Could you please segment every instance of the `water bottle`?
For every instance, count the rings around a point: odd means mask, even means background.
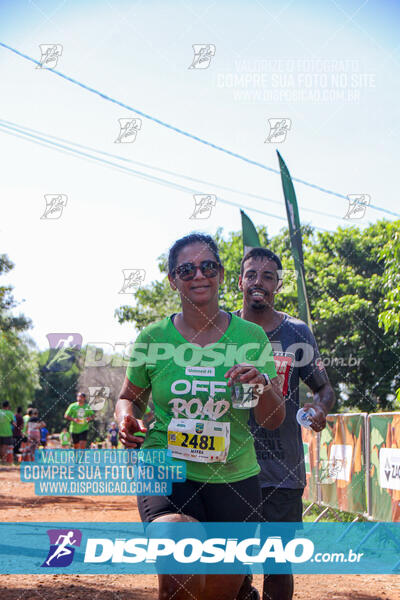
[[[315,416],[316,412],[313,408],[306,409],[302,408],[300,409],[299,409],[296,415],[297,422],[303,427],[307,429],[311,429],[311,422],[310,417]]]

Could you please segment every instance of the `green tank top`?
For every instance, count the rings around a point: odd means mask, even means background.
[[[272,379],[276,374],[271,345],[262,328],[233,315],[226,331],[217,342],[202,348],[185,340],[168,317],[144,329],[135,342],[127,372],[128,379],[135,385],[145,389],[151,386],[155,418],[147,433],[143,448],[169,448],[174,458],[185,460],[187,478],[196,481],[215,483],[228,483],[242,480],[257,474],[260,470],[256,458],[253,439],[248,427],[250,410],[233,406],[231,387],[224,375],[234,365],[242,362],[254,364],[261,373],[267,373]]]

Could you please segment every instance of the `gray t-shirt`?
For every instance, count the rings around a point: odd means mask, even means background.
[[[250,426],[255,442],[255,447],[258,461],[261,468],[260,479],[261,487],[278,487],[295,489],[304,487],[306,482],[301,428],[297,422],[296,415],[299,408],[299,388],[300,378],[315,392],[328,381],[327,375],[319,354],[318,348],[314,337],[308,326],[304,322],[289,315],[285,314],[283,321],[275,330],[266,333],[272,345],[277,373],[281,381],[281,388],[286,401],[286,418],[280,427],[271,431],[257,425],[252,413],[250,419]]]

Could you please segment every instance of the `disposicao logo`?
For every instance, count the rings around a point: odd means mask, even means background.
[[[153,563],[161,557],[168,557],[179,563],[233,563],[237,561],[247,564],[258,563],[263,563],[268,559],[272,559],[277,563],[300,563],[308,561],[314,553],[314,545],[312,541],[305,538],[293,539],[284,545],[280,536],[273,536],[267,538],[264,542],[258,538],[248,538],[243,540],[224,538],[212,538],[202,541],[195,538],[186,538],[178,541],[168,538],[141,538],[125,539],[91,538],[87,541],[84,563],[103,563],[110,560],[114,563]],[[259,553],[248,553],[251,548]]]
[[[74,546],[79,547],[82,539],[82,532],[77,529],[54,529],[46,531],[49,537],[50,547],[47,557],[41,567],[65,567],[70,565],[73,561],[75,549]]]

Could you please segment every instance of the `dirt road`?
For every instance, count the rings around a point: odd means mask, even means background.
[[[140,520],[135,497],[39,497],[34,495],[33,484],[21,483],[19,479],[19,471],[17,467],[0,467],[0,521],[67,522],[134,522]],[[60,575],[0,575],[1,600],[157,600],[157,577],[152,575],[108,575],[104,576]],[[295,579],[295,600],[400,600],[400,575],[383,576],[347,575],[336,576],[332,575],[297,575]],[[261,591],[262,583],[262,576],[255,576],[255,584]]]

